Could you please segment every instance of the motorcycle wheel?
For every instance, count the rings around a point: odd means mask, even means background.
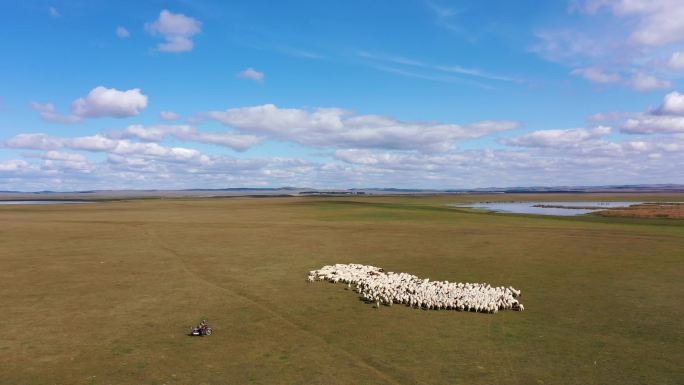
[[[207,336],[212,334],[212,329],[208,329],[205,331],[205,335],[207,335]]]

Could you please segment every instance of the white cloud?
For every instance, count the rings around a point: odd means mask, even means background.
[[[643,16],[637,28],[633,32],[630,38],[634,42],[645,45],[659,46],[684,40],[684,3],[678,0],[642,1],[641,2],[626,0],[622,0],[620,5],[622,9],[623,14],[630,14]]]
[[[678,70],[684,70],[684,52],[674,52],[668,61],[668,65],[671,69]]]
[[[26,133],[17,135],[9,139],[4,141],[4,146],[11,148],[32,149],[41,150],[56,149],[62,147],[62,139],[50,136],[46,134],[38,133]]]
[[[576,68],[572,73],[599,83],[625,85],[637,91],[649,91],[671,87],[672,81],[659,78],[663,66],[662,51],[672,52],[672,48],[679,48],[684,39],[684,3],[680,0],[576,0],[570,11],[579,10],[584,16],[589,15],[561,28],[553,27],[537,33],[539,42],[531,49],[548,60]],[[671,57],[668,67],[676,69],[677,54]]]
[[[239,78],[240,78],[253,80],[257,82],[263,82],[265,76],[263,72],[260,72],[250,67],[246,69],[237,74]]]
[[[72,170],[81,173],[89,173],[94,169],[94,165],[88,158],[81,154],[55,151],[50,151],[34,156],[45,160],[41,166],[42,170],[54,170],[59,171]],[[31,157],[33,155],[27,155]]]
[[[148,102],[148,97],[142,94],[140,89],[137,88],[125,91],[120,91],[113,88],[110,89],[100,86],[92,90],[87,97],[75,100],[72,105],[72,111],[74,115],[84,118],[107,117],[111,117],[120,118],[139,115],[147,106]]]
[[[486,90],[491,90],[495,88],[480,82],[453,76],[443,75],[439,73],[432,73],[430,72],[426,73],[415,71],[406,71],[408,70],[383,65],[373,64],[369,67],[384,72],[407,77],[432,81],[444,83],[459,83],[470,84]]]
[[[51,150],[56,150],[64,148],[76,150],[95,152],[104,152],[121,155],[140,155],[163,158],[174,160],[180,160],[198,157],[201,155],[199,151],[193,149],[181,147],[168,147],[160,145],[157,143],[144,143],[134,142],[124,139],[111,138],[101,134],[80,137],[68,138],[55,137],[40,133],[34,134],[21,134],[9,139],[4,142],[4,145],[9,148]],[[49,158],[53,160],[60,160],[55,158]],[[51,154],[59,154],[57,151]]]
[[[4,173],[9,172],[19,171],[20,170],[28,167],[29,165],[26,161],[20,160],[10,160],[6,161],[0,162],[0,172]]]
[[[111,139],[99,134],[93,136],[73,138],[66,141],[64,146],[73,149],[98,152],[106,152],[119,155],[131,155],[146,156],[164,159],[168,161],[181,160],[187,160],[200,157],[201,153],[197,150],[183,147],[168,147],[160,145],[156,143],[138,143],[127,140]]]
[[[665,96],[662,104],[657,108],[643,113],[633,114],[621,124],[621,132],[633,134],[663,134],[684,133],[684,94],[674,91]]]
[[[614,73],[608,73],[596,68],[580,68],[572,71],[571,74],[575,75],[579,75],[586,79],[596,83],[617,83],[621,81],[621,75]]]
[[[41,116],[44,120],[52,122],[67,123],[74,123],[78,122],[82,120],[82,118],[74,115],[62,115],[56,112],[55,106],[51,103],[42,104],[36,102],[32,102],[31,107],[35,110],[39,112]]]
[[[652,75],[639,72],[624,82],[622,76],[618,73],[614,73],[606,72],[597,68],[589,67],[587,68],[579,68],[571,71],[571,75],[579,75],[586,79],[595,83],[608,84],[625,84],[635,90],[644,92],[667,88],[670,88],[672,85],[671,81],[659,79]]]
[[[455,20],[458,15],[462,13],[462,10],[443,5],[431,0],[424,2],[433,13],[435,17],[435,25],[453,33],[460,35],[465,39],[473,43],[474,39],[469,30],[464,28],[461,21]]]
[[[157,47],[159,51],[166,52],[182,52],[191,51],[194,47],[194,42],[188,38],[181,36],[173,36],[171,37],[167,37],[167,43],[160,43]]]
[[[684,117],[678,116],[668,116],[644,115],[640,117],[629,119],[622,125],[621,130],[622,132],[634,134],[684,133]]]
[[[48,10],[50,17],[54,18],[58,18],[62,16],[61,15],[55,7],[51,6],[50,6]]]
[[[218,145],[229,147],[237,151],[244,151],[262,142],[264,139],[258,136],[229,132],[200,132],[194,129],[176,133],[173,135],[182,140],[192,141]]]
[[[185,125],[159,126],[145,127],[141,125],[131,125],[119,134],[125,138],[137,138],[146,141],[154,141],[158,142],[164,140],[166,135],[170,135],[180,140],[211,144],[223,146],[231,148],[237,151],[244,151],[262,142],[264,138],[258,136],[233,132],[200,132],[194,127]]]
[[[80,162],[87,162],[88,159],[82,154],[62,152],[56,151],[48,151],[40,156],[40,157],[44,159],[61,161]]]
[[[126,28],[122,26],[118,26],[116,29],[116,35],[120,38],[126,38],[130,37],[130,33]]]
[[[564,65],[575,66],[586,65],[587,62],[593,62],[600,61],[605,57],[608,52],[613,52],[621,50],[618,43],[606,38],[600,38],[593,36],[587,31],[583,31],[566,28],[558,30],[546,30],[535,32],[537,42],[529,49],[533,52],[547,60],[564,64]]]
[[[597,127],[588,129],[588,128],[544,130],[535,131],[529,134],[524,135],[512,138],[502,139],[500,142],[508,145],[526,147],[545,147],[549,148],[572,147],[583,145],[587,142],[607,136],[611,133],[611,128],[606,126],[599,126]]]
[[[684,94],[674,91],[672,92],[667,94],[664,99],[663,104],[657,109],[657,113],[665,115],[684,115]]]
[[[629,36],[631,43],[647,46],[660,46],[684,40],[684,2],[677,0],[588,0],[579,5],[580,9],[591,14],[595,14],[602,8],[607,8],[617,17],[633,18],[633,28]]]
[[[245,131],[268,136],[275,139],[285,140],[318,147],[351,148],[379,148],[430,151],[445,151],[451,148],[455,141],[477,138],[489,134],[519,127],[518,122],[508,121],[486,121],[468,125],[463,125],[434,122],[405,122],[378,115],[358,115],[340,108],[319,108],[314,110],[292,109],[280,108],[272,104],[258,106],[230,109],[223,111],[214,111],[203,114],[204,117],[215,120],[241,131]]]
[[[32,106],[35,110],[39,111],[43,119],[48,121],[64,123],[75,123],[87,118],[93,118],[108,117],[121,118],[139,115],[147,106],[148,102],[148,97],[140,92],[142,91],[137,88],[125,91],[100,86],[95,88],[84,98],[78,98],[72,104],[71,111],[71,115],[62,115],[57,113],[53,103],[42,104],[34,102]]]
[[[614,111],[609,112],[602,112],[591,115],[588,120],[596,122],[616,121],[631,117],[638,115],[638,113],[630,112]]]
[[[161,35],[167,42],[158,44],[157,49],[163,52],[183,52],[190,51],[194,48],[193,36],[201,32],[202,23],[194,18],[186,16],[183,14],[175,14],[167,10],[162,10],[157,20],[151,23],[145,23],[145,29],[154,36]]]
[[[381,152],[366,150],[337,150],[334,156],[345,165],[328,164],[321,168],[345,181],[353,180],[357,186],[452,186],[482,187],[526,185],[569,185],[638,183],[684,181],[684,175],[678,172],[679,164],[684,161],[684,138],[663,141],[661,137],[652,139],[621,142],[610,142],[603,140],[585,141],[582,146],[529,148],[522,150],[473,150],[434,155],[400,152]]]
[[[209,112],[201,116],[220,121],[232,128],[225,131],[201,131],[192,125],[131,125],[123,130],[87,136],[60,137],[37,133],[17,135],[2,142],[5,148],[33,150],[19,153],[26,159],[0,160],[0,190],[40,189],[175,188],[269,186],[360,187],[376,186],[442,188],[530,185],[616,184],[627,183],[684,183],[684,176],[679,169],[684,162],[684,117],[681,93],[673,92],[665,96],[661,106],[639,113],[608,113],[601,116],[613,121],[624,133],[642,134],[638,136],[611,135],[612,130],[606,126],[560,130],[540,130],[499,141],[508,147],[460,151],[451,147],[455,142],[517,127],[516,122],[488,121],[467,125],[436,122],[406,122],[383,116],[357,114],[340,108],[286,109],[268,105]],[[321,154],[317,162],[288,158],[255,158],[205,154],[189,145],[193,142],[222,145],[240,151],[268,139],[283,140],[311,146],[331,148],[332,155]],[[178,145],[162,144],[170,138],[183,143]]]
[[[172,121],[181,119],[181,115],[172,111],[161,111],[160,114],[160,118],[163,120],[168,121]]]
[[[672,85],[671,81],[659,79],[652,75],[642,73],[638,73],[631,78],[629,83],[632,88],[638,91],[651,91],[661,89],[670,88]]]
[[[420,74],[397,68],[387,67],[381,64],[373,64],[371,67],[382,71],[395,73],[401,75],[422,78],[430,80],[447,81],[448,77],[439,77],[438,72],[451,74],[466,75],[464,76],[491,80],[521,83],[525,81],[519,78],[490,73],[486,71],[476,68],[468,68],[457,65],[430,64],[419,60],[393,55],[380,54],[363,51],[359,51],[356,55],[364,59],[371,60],[377,63],[390,63],[396,65],[431,70],[430,72]]]
[[[139,143],[96,136],[79,138],[51,138],[65,148],[85,149],[106,154],[106,160],[96,162],[66,151],[51,151],[26,157],[40,161],[12,160],[0,162],[0,189],[26,189],[33,190],[50,189],[75,190],[79,189],[174,188],[272,186],[295,185],[339,188],[376,186],[442,188],[532,185],[558,185],[684,182],[684,178],[679,169],[684,162],[684,135],[676,135],[666,138],[656,136],[625,141],[610,142],[604,139],[584,140],[580,146],[550,147],[530,147],[522,149],[491,149],[456,151],[434,154],[406,151],[359,149],[342,149],[335,151],[333,159],[321,163],[289,158],[237,158],[221,155],[207,155],[193,149],[178,147],[166,147],[153,143]]]
[[[138,124],[128,126],[123,132],[119,133],[116,132],[109,135],[113,137],[130,138],[136,138],[145,141],[151,141],[158,142],[163,141],[167,134],[169,134],[169,130],[168,126],[158,126],[146,127],[142,125]]]
[[[64,142],[64,146],[69,148],[88,151],[110,151],[114,149],[121,141],[108,138],[100,134],[96,135],[83,137],[78,137],[71,139],[69,139]]]

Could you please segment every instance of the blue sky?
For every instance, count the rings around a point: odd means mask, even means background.
[[[262,186],[452,188],[498,186],[684,183],[684,96],[678,92],[684,70],[684,3],[674,0],[498,1],[405,1],[152,1],[143,3],[130,1],[0,1],[0,53],[0,190],[59,190],[129,188],[209,188]]]

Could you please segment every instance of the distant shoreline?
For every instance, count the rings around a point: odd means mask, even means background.
[[[116,201],[123,200],[189,198],[264,198],[309,197],[358,197],[403,196],[407,197],[416,196],[473,196],[477,195],[504,196],[510,196],[511,201],[517,200],[512,196],[529,195],[587,195],[591,194],[604,195],[612,194],[624,196],[642,194],[667,195],[675,195],[684,194],[684,185],[664,185],[662,186],[642,186],[594,187],[565,189],[545,188],[515,189],[498,191],[493,189],[453,190],[420,190],[398,189],[350,189],[346,190],[285,188],[281,189],[227,189],[205,190],[198,189],[178,190],[109,190],[62,192],[53,191],[39,192],[29,192],[7,191],[0,192],[0,201],[13,201],[20,200],[31,201],[54,200],[87,201]],[[563,207],[549,207],[549,208],[588,209],[601,209],[604,207]]]

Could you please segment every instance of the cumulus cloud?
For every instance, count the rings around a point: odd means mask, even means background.
[[[671,69],[678,70],[684,70],[684,52],[674,52],[671,56],[668,61],[668,65]]]
[[[1,145],[7,148],[30,150],[19,154],[25,159],[0,160],[0,189],[193,188],[201,187],[270,186],[364,187],[377,186],[444,188],[555,184],[684,183],[684,176],[679,169],[684,162],[684,114],[681,93],[673,92],[665,96],[660,106],[638,113],[603,113],[624,133],[641,134],[637,136],[613,135],[609,126],[557,130],[540,130],[500,140],[504,147],[465,150],[451,149],[452,143],[517,127],[517,122],[487,121],[466,125],[437,122],[406,122],[383,116],[358,114],[340,108],[287,109],[269,105],[231,109],[202,114],[204,118],[220,121],[232,128],[225,131],[201,131],[192,125],[131,125],[122,130],[86,136],[62,137],[39,133],[25,133],[4,140]],[[260,158],[205,154],[191,146],[191,142],[216,144],[240,151],[268,139],[282,140],[332,149],[332,154],[317,161],[278,157]],[[164,145],[170,137],[185,144],[179,145]]]
[[[169,147],[163,146],[157,143],[144,143],[132,142],[128,140],[112,139],[99,134],[93,136],[73,138],[65,141],[64,146],[72,149],[96,152],[106,152],[112,154],[126,156],[143,156],[161,159],[168,161],[185,161],[201,158],[201,154],[198,150],[182,147]]]
[[[44,150],[56,150],[65,148],[75,150],[95,152],[104,152],[121,155],[141,155],[171,159],[187,159],[200,156],[200,152],[194,149],[179,147],[169,147],[163,146],[157,143],[145,143],[133,142],[129,140],[112,138],[99,134],[88,136],[69,138],[56,137],[41,133],[33,134],[21,134],[9,139],[4,142],[4,145],[9,148]]]
[[[535,131],[529,134],[524,135],[512,138],[503,139],[499,142],[512,146],[529,147],[546,147],[550,148],[567,147],[572,147],[582,145],[586,142],[604,137],[611,133],[611,128],[607,126],[599,126],[594,128],[587,128],[544,130]]]
[[[90,173],[94,168],[94,164],[85,156],[81,154],[75,153],[55,151],[50,151],[43,153],[34,155],[30,153],[26,156],[40,158],[44,160],[43,164],[41,165],[41,169],[46,170],[54,170],[58,171],[73,170],[82,173]]]
[[[631,78],[629,84],[634,90],[640,91],[651,91],[661,89],[670,88],[672,85],[671,81],[659,79],[652,75],[642,73],[638,73]]]
[[[21,134],[3,141],[3,145],[13,148],[44,151],[39,153],[29,152],[22,155],[31,161],[19,159],[0,161],[0,189],[25,190],[59,189],[64,190],[84,189],[159,188],[180,188],[250,186],[310,185],[316,175],[317,166],[301,159],[273,157],[269,158],[239,158],[223,155],[206,155],[193,148],[164,146],[154,142],[135,142],[129,139],[114,138],[101,134],[69,138],[52,136],[45,134]],[[105,160],[94,161],[84,154],[91,153],[106,154]]]
[[[571,7],[571,12],[579,11],[580,16],[589,16],[582,19],[574,25],[566,25],[562,28],[552,27],[537,33],[538,41],[531,49],[546,59],[577,68],[572,73],[597,83],[625,85],[637,91],[649,91],[671,87],[671,80],[661,79],[659,74],[664,64],[660,54],[670,47],[679,48],[684,38],[684,2],[677,0],[576,0]],[[675,53],[667,64],[672,69],[683,68],[678,64],[678,55]]]
[[[58,113],[52,103],[43,104],[34,102],[31,107],[39,112],[44,120],[53,122],[68,123],[76,123],[88,118],[112,117],[117,118],[122,118],[139,115],[147,106],[148,102],[148,97],[137,88],[125,91],[99,86],[89,92],[86,97],[78,98],[72,103],[70,115],[62,115]]]
[[[663,103],[656,111],[658,114],[667,115],[679,115],[684,116],[684,94],[674,91],[675,92],[668,93],[665,97]]]
[[[172,111],[161,111],[160,114],[160,118],[163,120],[168,121],[172,121],[181,119],[181,115]]]
[[[109,89],[102,86],[94,88],[85,98],[80,98],[74,101],[72,105],[72,111],[74,115],[84,118],[109,117],[120,118],[139,115],[147,106],[148,102],[148,97],[142,94],[139,88],[123,91],[118,90],[113,88]]]
[[[193,128],[189,128],[189,129],[174,133],[174,136],[179,139],[188,141],[192,141],[229,147],[237,151],[244,151],[262,142],[264,139],[258,136],[229,132],[200,132]]]
[[[117,36],[120,38],[126,38],[130,37],[130,33],[126,28],[122,26],[118,26],[115,31]]]
[[[4,141],[4,146],[10,148],[29,149],[44,150],[61,148],[62,144],[62,139],[41,133],[26,133],[17,135],[9,139]]]
[[[258,82],[263,82],[265,75],[264,73],[256,70],[250,67],[238,73],[238,77],[244,79],[249,79]]]
[[[290,158],[238,158],[222,155],[207,155],[191,148],[167,147],[154,143],[139,143],[95,135],[81,138],[50,138],[62,148],[28,156],[41,161],[10,160],[0,162],[0,189],[54,189],[169,188],[283,186],[357,187],[382,186],[435,188],[534,185],[612,184],[635,183],[634,176],[639,175],[638,183],[684,183],[679,167],[684,161],[684,135],[673,135],[665,140],[656,136],[623,141],[608,141],[605,137],[583,141],[581,146],[467,150],[442,153],[423,153],[411,151],[363,149],[339,149],[334,152],[333,159],[319,163]],[[105,153],[107,159],[100,161],[83,160],[81,153],[70,153],[65,149]]]
[[[26,161],[22,160],[10,160],[6,161],[0,162],[0,172],[4,172],[3,173],[19,171],[19,170],[27,168],[29,165]]]
[[[580,68],[572,71],[571,74],[581,76],[586,79],[596,83],[619,83],[622,79],[620,75],[615,73],[608,73],[596,68]]]
[[[234,132],[201,132],[194,127],[186,125],[157,126],[147,127],[140,125],[131,125],[119,134],[125,138],[135,138],[147,141],[153,141],[158,142],[163,140],[168,135],[180,140],[212,144],[228,147],[238,151],[244,151],[262,142],[265,138],[253,135],[245,134]]]
[[[81,154],[64,152],[56,151],[49,151],[39,156],[44,159],[61,161],[80,162],[86,162],[89,160],[85,156]]]
[[[190,51],[194,48],[193,36],[201,32],[202,23],[194,18],[179,13],[175,14],[167,10],[162,10],[157,20],[151,23],[146,23],[145,28],[152,36],[162,36],[167,42],[158,44],[157,49],[163,52],[183,52]]]
[[[678,116],[659,116],[646,114],[640,117],[629,119],[622,125],[621,130],[622,132],[634,134],[683,133],[684,131],[684,117]]]
[[[648,46],[660,46],[684,40],[684,7],[684,3],[678,0],[588,0],[576,4],[576,8],[591,14],[595,14],[603,8],[609,9],[616,17],[630,17],[634,19],[634,27],[630,34],[630,41],[636,44]]]
[[[512,129],[518,127],[519,123],[511,121],[485,121],[468,125],[463,125],[433,122],[405,122],[378,115],[359,115],[340,108],[320,108],[311,110],[280,108],[272,104],[258,106],[230,109],[223,111],[214,111],[203,114],[204,118],[213,119],[238,130],[317,147],[352,148],[379,148],[428,151],[445,151],[453,147],[453,142],[481,137],[493,133]]]
[[[62,115],[57,112],[55,106],[51,103],[42,104],[37,102],[32,102],[31,107],[35,110],[39,112],[43,120],[52,122],[67,123],[74,123],[78,122],[82,120],[82,118],[74,115]]]
[[[634,183],[634,176],[639,175],[639,183],[673,181],[673,172],[677,175],[674,179],[682,180],[677,171],[679,162],[684,161],[684,137],[666,141],[657,138],[616,142],[597,140],[586,141],[583,145],[557,148],[539,147],[518,150],[498,149],[472,150],[442,154],[425,154],[390,151],[358,150],[337,150],[334,156],[345,165],[329,164],[322,168],[329,169],[341,179],[355,181],[361,185],[405,186],[403,180],[420,181],[420,187],[438,184],[452,186],[474,186],[478,187],[501,186],[526,185],[551,185],[605,184]]]
[[[621,132],[632,134],[669,134],[684,133],[684,94],[674,91],[665,96],[662,104],[657,108],[641,113],[633,114],[621,124]]]

